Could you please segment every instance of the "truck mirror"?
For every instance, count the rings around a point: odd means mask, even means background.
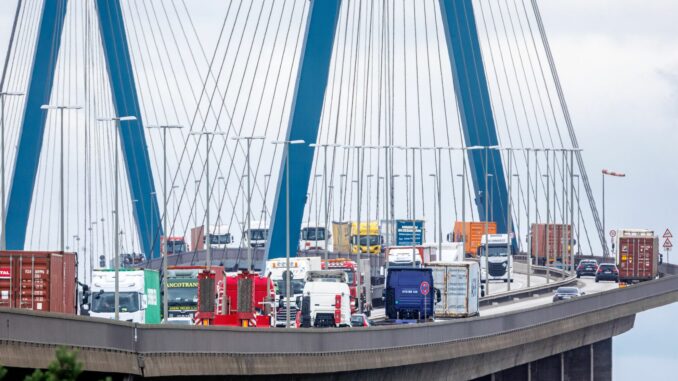
[[[441,293],[440,289],[436,289],[438,288],[434,289],[435,290],[436,300],[437,303],[440,303],[442,299],[441,297]]]
[[[298,308],[300,311],[302,304],[302,296],[297,296],[295,302],[297,306],[297,310]]]
[[[141,295],[141,309],[144,310],[147,308],[147,295]]]

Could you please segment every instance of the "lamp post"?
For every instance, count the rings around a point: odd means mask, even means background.
[[[119,131],[121,126],[121,122],[126,121],[137,121],[137,116],[123,116],[121,117],[97,118],[97,121],[102,122],[108,122],[113,121],[115,124],[115,141],[114,176],[115,189],[114,212],[115,216],[114,227],[115,225],[114,233],[114,257],[115,279],[114,310],[114,319],[119,321],[119,272],[120,268],[119,257],[120,252],[118,235],[119,231],[119,177],[119,162],[118,158],[119,154]]]
[[[246,156],[247,170],[247,213],[246,220],[248,236],[249,236],[251,229],[251,178],[250,155],[251,144],[252,140],[264,140],[266,136],[240,136],[236,137],[231,138],[238,142],[242,140],[245,140],[247,144]],[[248,271],[252,271],[253,267],[252,250],[251,243],[250,245],[248,241],[247,249],[248,267],[247,266]]]
[[[434,236],[438,244],[438,257],[441,251],[440,247],[441,243],[437,236],[439,236],[438,231],[439,226],[438,221],[438,217],[440,213],[440,203],[439,205],[440,199],[439,194],[440,194],[438,186],[438,178],[439,176],[434,173],[429,174],[432,180],[434,187],[433,187],[435,195],[434,212]]]
[[[623,173],[616,172],[607,170],[608,169],[603,169],[602,172],[602,218],[603,232],[606,228],[606,211],[605,194],[606,196],[605,187],[605,176],[618,177],[625,177],[627,176]],[[605,245],[606,249],[604,255],[608,255],[607,254],[609,250],[606,241]]]
[[[577,218],[576,227],[577,225],[576,231],[577,237],[576,241],[577,249],[578,254],[581,254],[580,228],[581,219],[580,198],[580,174],[574,174],[573,177],[577,179],[576,197],[577,205]]]
[[[328,179],[327,162],[327,151],[328,147],[338,147],[341,145],[335,144],[321,144],[313,143],[308,146],[315,147],[323,147],[324,151],[324,168],[323,172],[324,176],[323,178],[324,184],[323,189],[324,207],[325,211],[324,226],[325,231],[324,232],[325,243],[324,250],[324,257],[326,261],[328,258],[328,246],[329,242],[328,240],[329,236],[328,232],[329,226],[329,201],[327,192],[328,190],[327,177]]]
[[[211,254],[210,218],[209,210],[210,208],[210,170],[209,165],[210,143],[210,139],[212,136],[219,135],[223,136],[226,133],[219,131],[193,131],[190,135],[201,136],[205,135],[205,161],[206,197],[205,226],[204,233],[206,245],[206,263],[205,261],[206,270],[211,270],[212,261]]]
[[[168,296],[167,273],[168,233],[168,225],[167,221],[168,207],[167,178],[167,131],[171,129],[180,129],[183,127],[179,125],[150,125],[146,128],[153,129],[157,129],[162,130],[163,158],[163,200],[164,204],[163,219],[163,229],[165,236],[164,243],[162,248],[163,254],[162,264],[163,284],[163,318],[166,324],[168,317]]]
[[[285,141],[273,141],[272,144],[279,145],[279,144],[283,145],[286,151],[285,159],[286,187],[286,201],[285,199],[286,207],[286,272],[288,275],[285,280],[286,294],[286,327],[290,328],[290,275],[289,277],[290,269],[290,231],[289,214],[290,210],[289,205],[289,186],[290,170],[289,165],[290,145],[304,144],[305,140],[287,140]]]
[[[81,106],[73,106],[51,105],[46,104],[41,106],[41,110],[59,110],[60,114],[60,192],[60,250],[63,252],[65,248],[65,204],[64,197],[65,199],[64,186],[64,110],[74,110],[81,109]],[[3,126],[3,135],[4,133],[4,124]],[[4,145],[4,136],[3,138],[3,147]],[[3,159],[4,157],[4,148],[3,150]],[[4,172],[3,174],[3,182],[4,180]],[[3,109],[4,107],[4,100],[3,102]]]
[[[6,250],[6,197],[5,172],[5,120],[4,116],[5,108],[5,97],[10,96],[22,96],[25,94],[18,92],[0,92],[0,156],[1,154],[0,163],[0,182],[2,207],[1,209],[2,213],[1,217],[1,229],[0,250]]]

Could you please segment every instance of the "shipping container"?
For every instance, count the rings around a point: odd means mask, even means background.
[[[0,307],[19,308],[43,311],[75,314],[77,310],[77,257],[75,253],[24,251],[0,251]]]
[[[440,293],[440,300],[435,306],[435,314],[436,318],[450,318],[469,317],[479,314],[480,273],[479,264],[473,261],[463,261],[465,262],[447,263],[432,263],[427,265],[432,271],[434,286]]]
[[[560,261],[563,265],[570,262],[569,254],[571,253],[570,241],[571,235],[571,226],[560,224],[532,224],[531,229],[531,254],[536,259],[536,263],[545,265],[547,256],[550,262]],[[566,257],[563,260],[563,252],[565,248]]]
[[[659,243],[658,238],[654,233],[654,231],[642,229],[617,229],[616,244],[617,251],[616,258],[616,262],[619,272],[619,278],[620,282],[632,283],[640,281],[651,280],[657,277],[658,273],[658,259]]]
[[[453,233],[447,238],[451,242],[465,242],[465,251],[466,255],[474,257],[477,255],[477,250],[481,242],[483,234],[497,234],[496,222],[466,222],[456,221],[454,227]]]
[[[332,230],[333,248],[335,252],[340,253],[349,253],[350,251],[351,222],[332,222]]]

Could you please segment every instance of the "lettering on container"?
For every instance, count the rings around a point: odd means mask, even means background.
[[[0,279],[11,279],[10,267],[0,267]]]
[[[147,290],[148,300],[148,304],[151,305],[157,305],[157,293],[155,289],[149,289]]]
[[[198,282],[196,281],[186,281],[174,282],[170,281],[167,285],[168,288],[194,288],[198,287]]]

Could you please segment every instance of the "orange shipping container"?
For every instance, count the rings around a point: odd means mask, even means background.
[[[556,224],[532,224],[531,229],[531,250],[532,256],[536,258],[538,264],[545,263],[547,254],[551,262],[558,261],[562,263],[569,263],[569,256],[571,250],[570,245],[570,225]],[[568,256],[563,260],[563,252],[564,247]]]
[[[465,242],[465,255],[476,256],[478,247],[480,246],[482,237],[485,234],[497,234],[496,222],[467,222],[455,221],[451,242]],[[466,232],[467,239],[464,239],[464,232]]]
[[[17,251],[1,251],[0,256],[0,307],[20,308],[44,311],[76,314],[77,257],[75,253]]]

